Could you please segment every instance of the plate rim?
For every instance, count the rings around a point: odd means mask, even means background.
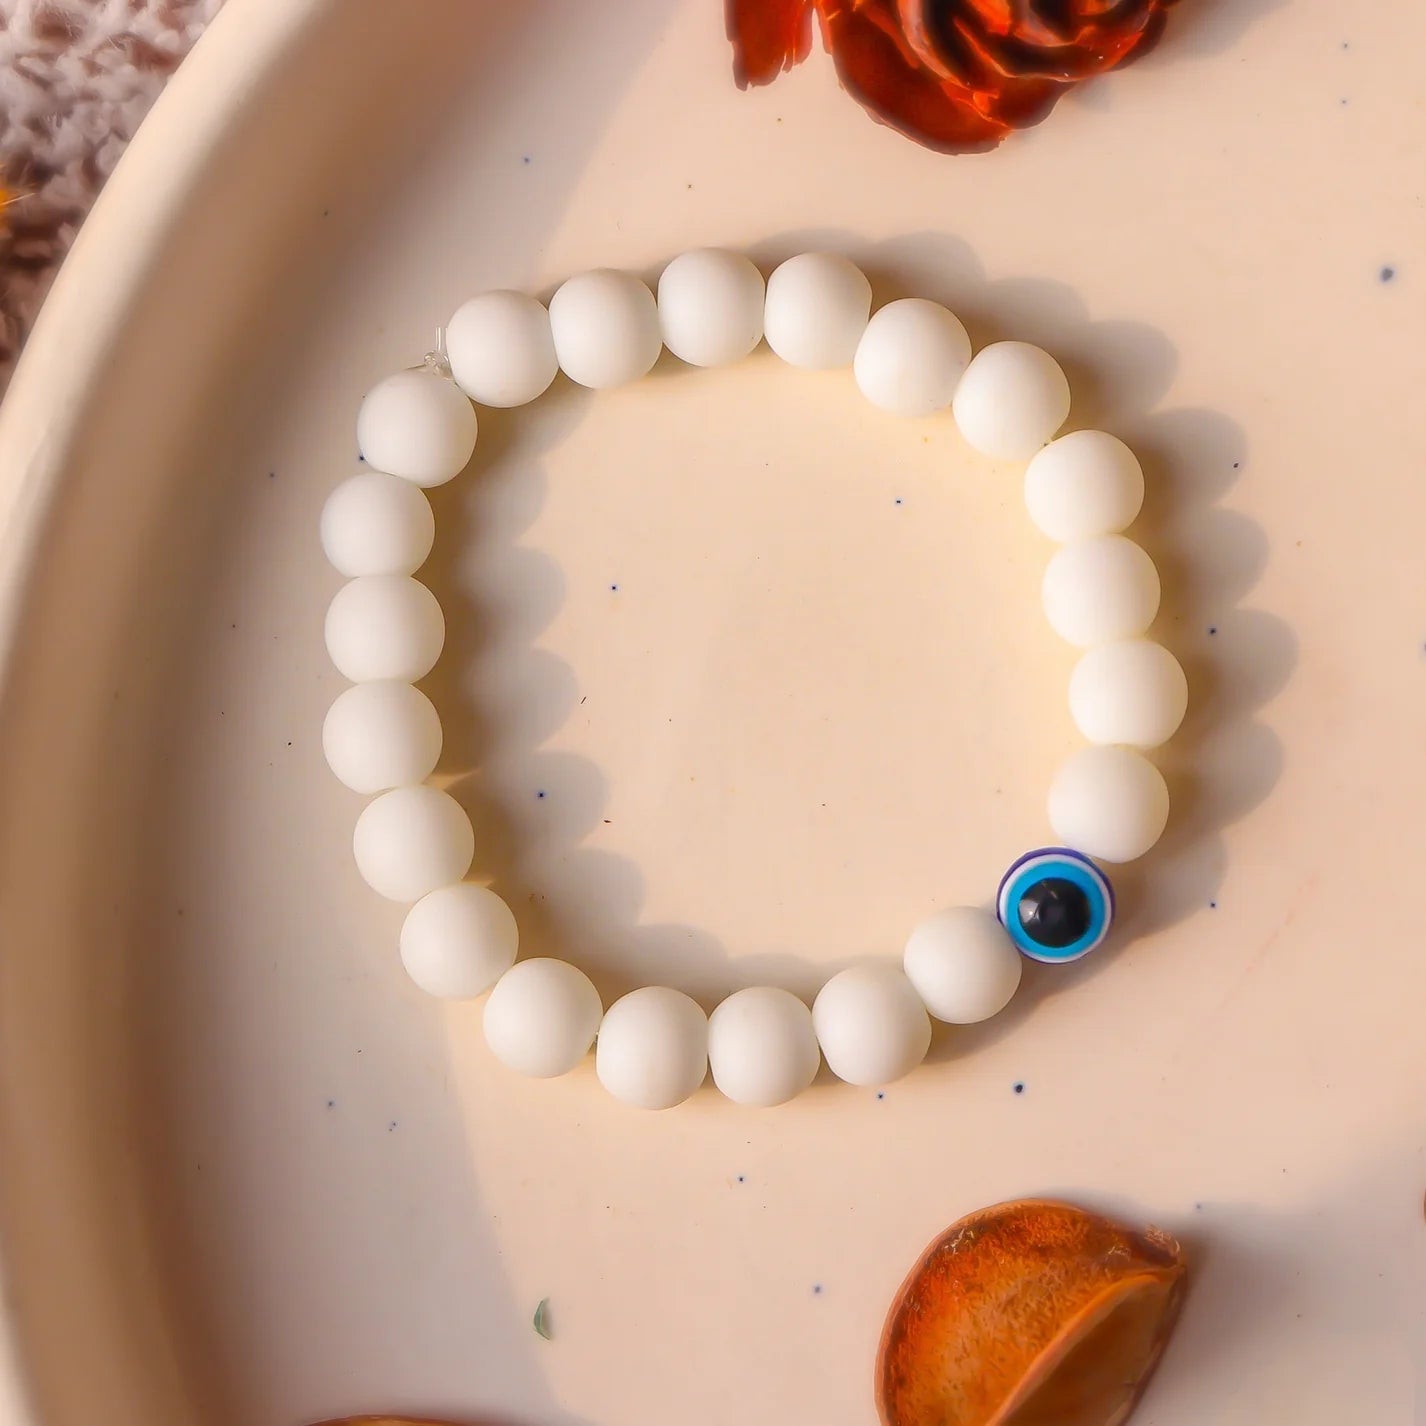
[[[5,714],[20,669],[25,613],[66,483],[73,477],[95,423],[94,408],[109,376],[125,360],[126,328],[163,272],[162,254],[178,233],[189,201],[211,164],[214,151],[263,87],[272,70],[309,29],[327,19],[342,0],[228,0],[163,89],[110,176],[54,280],[0,403],[0,718]],[[9,1243],[18,1225],[0,1222],[0,1421],[7,1426],[46,1426],[27,1371]],[[12,1126],[0,1122],[0,1153]]]

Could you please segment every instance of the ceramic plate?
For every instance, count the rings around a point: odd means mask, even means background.
[[[1153,57],[1064,101],[1046,124],[982,158],[939,158],[868,121],[819,55],[763,91],[734,88],[718,0],[624,0],[623,4],[232,0],[141,133],[75,250],[4,407],[0,483],[0,908],[0,1217],[16,1418],[39,1426],[299,1423],[366,1409],[548,1426],[871,1421],[872,1358],[885,1309],[918,1250],[955,1217],[1000,1198],[1057,1193],[1161,1224],[1190,1244],[1197,1285],[1141,1418],[1160,1426],[1417,1421],[1426,1307],[1418,847],[1426,795],[1421,363],[1426,297],[1419,9],[1184,0]],[[1125,915],[1114,949],[1034,983],[1000,1022],[938,1037],[929,1065],[881,1094],[826,1081],[781,1113],[746,1113],[706,1091],[678,1111],[648,1117],[609,1102],[587,1068],[558,1083],[517,1083],[489,1060],[475,1007],[433,1004],[406,983],[394,949],[400,913],[360,884],[348,845],[359,802],[327,774],[318,730],[340,682],[323,657],[322,611],[337,586],[314,537],[324,495],[355,467],[353,408],[372,380],[419,359],[458,302],[492,285],[547,292],[567,272],[605,263],[651,274],[673,253],[703,243],[747,248],[764,264],[814,244],[861,260],[880,292],[944,299],[983,341],[1010,335],[1046,344],[1071,371],[1077,425],[1107,425],[1142,452],[1152,493],[1138,533],[1165,573],[1161,633],[1190,671],[1194,712],[1163,760],[1176,798],[1170,835],[1119,887]],[[429,572],[452,626],[432,690],[447,720],[446,776],[478,826],[478,867],[518,909],[526,947],[576,959],[609,995],[657,979],[705,998],[769,979],[808,994],[832,968],[898,948],[926,910],[990,896],[1004,867],[1045,837],[1043,794],[1074,737],[1063,695],[1072,656],[1040,624],[1037,584],[1049,551],[1024,518],[1016,472],[971,457],[946,419],[900,424],[855,400],[849,377],[785,371],[765,353],[725,373],[675,371],[598,398],[563,387],[529,414],[486,418],[472,472],[436,495],[439,541]],[[547,1298],[552,1341],[531,1327]]]

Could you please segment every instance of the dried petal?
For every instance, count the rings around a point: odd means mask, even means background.
[[[782,72],[793,67],[807,56],[811,43],[812,0],[726,0],[725,15],[726,29],[734,51],[734,74],[739,87],[769,83]]]
[[[1176,0],[725,0],[738,84],[766,83],[805,57],[810,43],[809,10],[815,2],[825,39],[845,88],[877,118],[926,146],[952,153],[990,149],[1011,131],[1040,121],[1070,84],[1112,68],[1150,49],[1162,31],[1167,7]]]
[[[1183,1295],[1185,1260],[1177,1242],[1155,1230],[1137,1231],[1064,1203],[1026,1201],[989,1208],[960,1221],[932,1244],[905,1282],[888,1315],[875,1372],[878,1406],[885,1426],[1120,1426],[1135,1405],[1174,1325]]]

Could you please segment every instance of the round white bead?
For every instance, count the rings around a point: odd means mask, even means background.
[[[574,382],[593,389],[615,388],[644,376],[656,363],[662,346],[657,305],[647,285],[633,275],[610,269],[596,269],[569,278],[555,293],[548,307],[553,339],[561,370]]]
[[[657,301],[663,343],[676,357],[700,368],[735,362],[753,351],[762,337],[765,286],[761,273],[746,256],[718,249],[700,249],[683,253],[670,262],[659,279]]]
[[[1134,860],[1152,848],[1162,834],[1169,814],[1169,794],[1160,771],[1136,750],[1114,746],[1096,746],[1080,750],[1063,763],[1053,779],[1048,800],[1049,819],[1056,835],[1066,846],[1104,862],[1122,863]]]
[[[433,512],[422,489],[408,480],[376,471],[365,471],[346,480],[331,493],[324,505],[319,526],[322,548],[332,566],[347,577],[378,574],[410,575],[427,559],[433,544],[435,529]]]
[[[491,408],[512,408],[536,400],[549,386],[559,370],[548,311],[537,299],[520,292],[498,290],[485,293],[466,301],[451,317],[445,331],[446,353],[453,379],[472,400]]]
[[[1032,344],[1010,341],[988,345],[971,360],[955,392],[952,413],[963,438],[976,450],[999,461],[1027,461],[1053,436],[1068,416],[1071,399],[1067,377],[1052,356]]]
[[[454,383],[438,373],[420,368],[400,372],[375,385],[364,397],[357,415],[357,442],[359,451],[372,469],[403,478],[423,487],[442,485],[453,478],[469,463],[477,440],[477,418],[468,398]]]
[[[1077,728],[1092,743],[1154,748],[1171,738],[1185,716],[1188,700],[1187,679],[1179,662],[1165,647],[1142,638],[1099,645],[1082,655],[1072,672],[1069,689],[1070,710]]]
[[[551,1078],[567,1074],[585,1057],[600,1027],[602,1005],[595,987],[581,971],[566,962],[546,957],[517,962],[498,980],[484,1007],[483,1026],[488,1046],[497,1059],[509,1069],[533,1078]]]
[[[945,307],[925,299],[909,298],[891,302],[873,314],[857,346],[852,370],[859,388],[872,404],[892,414],[909,417],[928,416],[950,404],[958,383],[971,358],[971,342],[960,320]]]
[[[1142,548],[1122,535],[1106,535],[1064,546],[1049,561],[1042,582],[1042,604],[1052,628],[1067,642],[1082,648],[1142,635],[1155,620],[1160,602],[1160,581],[1155,565]]]
[[[490,889],[470,882],[460,882],[433,890],[416,903],[407,914],[400,933],[400,953],[405,968],[417,987],[442,999],[473,999],[487,992],[515,962],[518,950],[518,930],[514,915],[506,903]]]
[[[415,681],[425,676],[436,663],[444,644],[444,620],[438,601],[427,587],[407,576],[371,575],[351,580],[339,590],[329,606],[325,621],[325,644],[334,666],[352,683],[380,680]]]
[[[1118,438],[1100,430],[1081,430],[1056,439],[1032,457],[1025,472],[1024,497],[1032,521],[1047,537],[1064,544],[1124,530],[1136,519],[1142,506],[1145,488],[1142,467],[1133,452]]]
[[[1003,927],[992,913],[976,907],[955,907],[930,915],[915,928],[904,949],[905,973],[933,1017],[951,1024],[973,1024],[989,1019],[1006,1007],[1019,987],[1023,960]]]
[[[899,965],[872,964],[851,967],[830,978],[817,996],[812,1009],[815,1031],[830,1070],[844,1081],[861,1086],[885,1085],[906,1075],[923,1060],[930,1046],[931,1025],[924,1005]]]
[[[323,724],[322,741],[325,758],[338,780],[357,793],[369,794],[424,781],[436,766],[442,746],[442,728],[435,707],[421,691],[403,682],[383,681],[356,684],[340,694],[330,707]]]
[[[709,1018],[708,1051],[713,1080],[725,1097],[739,1104],[770,1107],[786,1103],[811,1085],[818,1072],[821,1057],[810,1009],[787,990],[771,987],[750,987],[734,993],[717,1006]]]
[[[773,351],[789,364],[803,369],[822,370],[850,365],[868,321],[872,292],[866,275],[845,257],[830,253],[808,253],[789,258],[773,271],[767,283],[764,323],[765,338]]]
[[[373,890],[393,901],[413,903],[435,889],[460,880],[469,870],[474,854],[474,833],[465,811],[446,793],[423,784],[388,790],[369,803],[358,817],[353,838],[353,849],[359,873]]]
[[[659,1110],[674,1107],[689,1098],[703,1082],[708,1069],[708,1020],[701,1008],[686,994],[666,987],[652,986],[635,990],[614,1003],[606,1013],[599,1028],[596,1052],[596,1073],[607,1091],[615,1098],[639,1109]]]

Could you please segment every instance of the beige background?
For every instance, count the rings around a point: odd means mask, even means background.
[[[1141,1418],[1158,1426],[1419,1421],[1425,1227],[1417,851],[1426,781],[1419,334],[1426,316],[1419,55],[1426,18],[1408,11],[1185,0],[1155,57],[1064,102],[1046,125],[985,159],[939,159],[874,126],[837,89],[825,56],[753,95],[733,89],[716,4],[637,0],[596,18],[587,6],[430,4],[415,28],[374,0],[234,0],[155,111],[59,285],[4,412],[0,884],[5,921],[0,1010],[0,1210],[15,1341],[43,1423],[273,1423],[385,1408],[534,1423],[866,1423],[874,1342],[895,1285],[926,1240],[961,1213],[1003,1197],[1057,1192],[1161,1222],[1193,1246],[1198,1289]],[[352,466],[353,403],[376,376],[414,360],[460,298],[491,284],[539,288],[596,262],[651,271],[682,246],[746,245],[762,259],[832,243],[864,261],[882,297],[909,291],[948,300],[981,341],[1008,334],[1046,343],[1072,370],[1076,424],[1104,423],[1141,450],[1152,486],[1142,531],[1169,589],[1160,633],[1190,668],[1195,710],[1166,757],[1177,808],[1164,846],[1121,881],[1125,934],[1087,965],[1039,977],[1002,1023],[938,1040],[931,1065],[879,1098],[830,1082],[782,1113],[749,1115],[708,1094],[663,1117],[620,1110],[584,1072],[556,1085],[515,1084],[487,1060],[474,1007],[439,1008],[406,986],[392,949],[400,915],[360,886],[347,851],[357,805],[321,764],[319,720],[339,684],[321,653],[320,615],[335,586],[313,537],[323,496]],[[447,770],[477,822],[480,866],[518,906],[528,945],[578,959],[609,994],[656,977],[710,998],[760,978],[808,991],[836,964],[894,951],[927,908],[990,895],[1005,864],[1044,837],[1044,787],[1073,738],[1063,700],[1070,659],[1041,625],[1035,590],[1047,551],[1022,516],[1015,473],[970,458],[945,420],[902,426],[863,407],[846,377],[793,375],[762,356],[727,374],[669,373],[595,400],[561,389],[530,416],[487,420],[473,472],[439,494],[435,585],[453,628],[433,689],[448,721]],[[555,1341],[528,1326],[548,1296]]]

